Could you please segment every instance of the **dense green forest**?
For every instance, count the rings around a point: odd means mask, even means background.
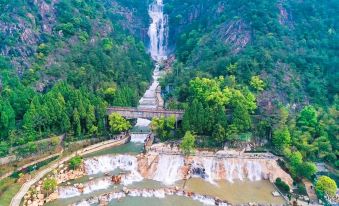
[[[325,161],[338,167],[338,111],[339,107],[338,96],[339,61],[338,54],[338,3],[334,1],[261,1],[196,1],[168,1],[165,6],[170,19],[170,36],[176,58],[171,74],[162,80],[162,85],[167,87],[165,94],[168,108],[186,109],[181,136],[187,131],[191,131],[202,137],[204,146],[222,146],[225,142],[230,145],[253,140],[259,143],[267,143],[276,153],[284,155],[291,160],[289,167],[293,174],[301,167],[300,171],[311,171],[309,161]],[[291,163],[297,155],[298,163]]]
[[[12,146],[27,145],[32,154],[36,148],[29,148],[33,144],[26,144],[47,137],[53,134],[69,133],[68,137],[72,140],[81,139],[87,136],[95,136],[108,132],[105,126],[105,109],[108,105],[125,106],[136,106],[139,98],[147,88],[151,78],[152,63],[142,41],[145,37],[142,32],[148,23],[147,5],[137,2],[130,4],[126,1],[84,1],[80,0],[42,1],[37,2],[18,0],[13,1],[4,0],[0,2],[0,50],[1,100],[0,104],[1,128],[0,141],[0,156],[6,155]],[[132,18],[128,15],[136,13]]]

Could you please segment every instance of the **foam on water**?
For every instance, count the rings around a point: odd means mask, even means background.
[[[131,142],[138,143],[144,143],[149,134],[145,133],[147,134],[131,134]]]
[[[126,177],[122,179],[122,182],[125,186],[134,182],[140,181],[144,178],[139,174],[138,169],[137,159],[135,156],[129,155],[103,155],[105,156],[100,156],[92,158],[86,159],[84,162],[85,170],[89,176],[90,175],[91,175],[99,173],[111,172],[117,169],[120,169],[124,171],[128,171],[130,172]]]

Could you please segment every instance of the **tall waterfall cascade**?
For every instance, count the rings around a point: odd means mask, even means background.
[[[152,21],[149,27],[148,33],[150,40],[150,52],[151,56],[155,61],[159,62],[159,61],[167,59],[166,53],[167,48],[168,36],[169,32],[168,25],[168,16],[163,13],[163,0],[154,0],[154,1],[149,7],[148,12],[150,17]]]
[[[151,22],[148,30],[148,34],[150,41],[149,51],[152,58],[155,62],[155,66],[152,77],[153,79],[152,83],[141,99],[139,101],[139,109],[156,109],[160,107],[159,99],[161,99],[159,91],[158,92],[159,84],[158,79],[164,74],[160,69],[160,62],[167,59],[167,46],[169,30],[168,25],[168,16],[163,13],[163,0],[155,0],[149,5],[148,12],[151,19]],[[151,122],[146,120],[138,118],[136,126],[148,126]]]

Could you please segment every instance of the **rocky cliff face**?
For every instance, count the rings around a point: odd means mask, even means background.
[[[59,0],[46,1],[44,0],[35,0],[33,1],[25,1],[11,2],[3,6],[4,11],[0,19],[0,32],[2,37],[1,39],[0,53],[1,55],[10,57],[14,67],[18,69],[19,73],[21,73],[22,69],[30,66],[30,58],[36,53],[37,47],[41,42],[45,40],[46,35],[50,35],[56,22],[55,9],[55,5]]]
[[[63,56],[65,51],[70,50],[66,47],[70,47],[80,41],[79,34],[74,34],[66,36],[64,31],[58,27],[60,24],[60,15],[57,8],[61,0],[37,0],[21,1],[9,2],[3,5],[0,2],[0,7],[3,12],[0,19],[0,55],[10,58],[13,66],[17,69],[19,74],[22,74],[25,68],[30,68],[33,62],[39,60],[39,45],[52,41],[59,40],[62,46],[58,51],[51,52],[46,62],[47,67],[52,62],[57,60],[59,55]],[[94,16],[88,17],[90,26],[92,28],[91,32],[88,32],[90,40],[93,44],[98,37],[104,37],[114,32],[110,20],[116,24],[120,24],[122,28],[128,31],[132,34],[141,38],[146,42],[147,40],[147,25],[144,21],[144,17],[141,17],[136,10],[122,6],[119,1],[98,1],[96,5],[101,5],[103,9],[96,9]],[[72,19],[72,21],[83,21],[80,19]],[[77,14],[85,11],[76,10]]]

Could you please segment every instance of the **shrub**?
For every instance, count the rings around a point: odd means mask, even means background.
[[[280,179],[282,178],[277,178],[275,182],[275,184],[281,192],[285,193],[289,193],[290,189],[289,185],[288,185],[284,182]]]
[[[82,162],[82,158],[80,156],[76,156],[72,158],[71,158],[69,162],[69,165],[71,169],[75,169],[79,167],[80,166]]]
[[[318,192],[323,193],[331,197],[335,196],[337,190],[337,186],[335,181],[329,177],[327,176],[320,176],[317,181],[315,187]]]

